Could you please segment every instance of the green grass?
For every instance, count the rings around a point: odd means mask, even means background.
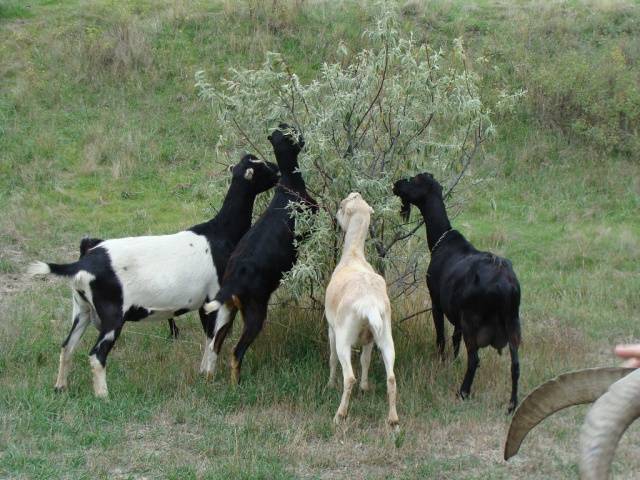
[[[483,350],[471,401],[460,403],[454,394],[464,372],[464,360],[438,362],[430,318],[424,314],[395,326],[401,432],[396,436],[385,429],[384,370],[376,353],[372,367],[373,393],[355,394],[347,425],[336,429],[331,422],[340,394],[324,388],[328,373],[326,332],[321,313],[279,307],[271,309],[267,327],[246,356],[241,386],[229,385],[226,354],[221,358],[215,383],[207,383],[197,374],[202,342],[199,322],[193,313],[179,319],[182,341],[168,342],[166,324],[128,324],[108,361],[109,401],[94,400],[86,354],[95,336],[90,330],[79,345],[67,394],[53,394],[60,342],[67,333],[71,308],[66,282],[29,280],[22,273],[28,261],[39,258],[63,261],[75,258],[81,235],[109,237],[174,231],[211,217],[221,201],[214,180],[223,170],[215,161],[216,126],[194,90],[194,72],[204,68],[215,80],[231,65],[257,65],[267,50],[283,52],[303,78],[309,78],[325,60],[333,60],[338,39],[355,51],[362,45],[362,28],[372,18],[368,9],[351,2],[330,4],[284,1],[262,3],[93,0],[89,2],[0,1],[0,311],[0,477],[15,478],[525,478],[576,478],[576,440],[584,409],[575,409],[543,423],[526,439],[522,454],[506,464],[500,455],[509,418],[504,415],[509,392],[508,358]],[[506,7],[479,0],[470,5],[463,1],[406,2],[402,25],[417,38],[437,45],[463,35],[471,58],[486,57],[470,66],[481,74],[483,94],[494,110],[499,132],[473,170],[480,181],[462,193],[464,208],[454,222],[477,246],[510,257],[523,287],[522,392],[570,368],[617,364],[610,351],[615,343],[640,339],[638,259],[640,255],[640,165],[637,154],[637,89],[628,82],[639,74],[637,38],[640,12],[636,2],[521,2]],[[636,448],[640,433],[633,425],[621,443],[614,468],[617,478],[634,478],[640,471]],[[528,90],[526,98],[512,110],[499,110],[497,103],[502,88]],[[394,306],[397,318],[428,305],[425,287],[416,296]],[[227,353],[238,332],[225,343]]]

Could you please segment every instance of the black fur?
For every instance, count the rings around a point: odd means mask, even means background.
[[[518,348],[521,341],[521,333],[519,317],[520,287],[510,261],[487,252],[478,251],[461,233],[451,228],[442,196],[442,188],[431,174],[423,173],[407,180],[400,180],[394,184],[393,192],[402,199],[402,214],[408,216],[411,203],[419,208],[426,224],[428,244],[431,251],[431,259],[427,273],[427,284],[432,302],[432,310],[437,338],[437,344],[440,355],[444,355],[445,343],[444,315],[454,326],[453,340],[454,356],[458,356],[460,341],[463,337],[468,355],[468,366],[459,394],[463,399],[469,396],[476,369],[479,363],[478,349],[490,345],[499,351],[508,345],[511,355],[512,392],[508,411],[513,412],[517,403],[517,387],[519,376]]]
[[[93,248],[99,244],[104,241],[102,239],[85,237],[81,240],[80,247],[80,258],[84,256],[91,248]]]
[[[274,186],[279,178],[278,168],[274,163],[254,162],[258,159],[252,155],[245,155],[232,170],[232,181],[219,213],[210,221],[194,226],[190,230],[196,234],[206,236],[209,246],[204,253],[212,255],[219,280],[223,277],[226,262],[233,249],[244,233],[249,229],[255,197],[260,193]],[[96,356],[104,367],[108,354],[119,335],[125,321],[139,321],[154,312],[144,305],[136,305],[123,312],[123,298],[122,283],[114,271],[106,248],[99,245],[103,240],[86,238],[81,241],[79,261],[64,265],[48,263],[51,272],[57,275],[72,276],[84,270],[96,277],[90,282],[91,296],[96,315],[91,317],[100,331],[98,339],[90,354]],[[204,327],[208,324],[215,325],[215,313],[201,318]],[[253,176],[248,180],[245,176],[248,169],[253,169]],[[76,327],[75,323],[63,345],[63,348]],[[87,292],[78,292],[83,300],[87,301]],[[175,315],[184,314],[187,310],[183,308],[176,311]],[[177,328],[170,322],[173,331],[177,336]],[[112,330],[114,339],[109,339],[108,335]]]
[[[72,327],[69,333],[63,342],[61,346],[63,348],[65,348],[68,343],[72,333],[77,326],[79,321],[79,317],[75,315],[74,321],[73,319]]]
[[[247,349],[261,330],[267,313],[267,304],[271,295],[279,285],[284,273],[290,270],[297,260],[297,251],[294,245],[295,235],[295,222],[290,213],[288,204],[300,202],[315,213],[318,208],[316,203],[307,193],[305,184],[299,171],[297,157],[304,145],[303,137],[295,138],[297,132],[285,124],[281,124],[268,138],[273,146],[275,156],[282,175],[270,204],[267,209],[240,241],[231,256],[221,284],[221,288],[215,299],[230,306],[233,316],[238,307],[243,313],[244,331],[234,350],[238,379],[243,356]],[[215,335],[214,349],[218,355],[222,344],[230,326],[230,322]]]
[[[133,305],[124,313],[124,322],[135,321],[139,321],[147,317],[153,313],[153,310],[150,310],[141,306]]]

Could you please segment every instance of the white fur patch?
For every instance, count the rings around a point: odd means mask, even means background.
[[[85,297],[90,304],[93,305],[92,292],[90,286],[90,284],[96,277],[92,274],[84,270],[82,270],[75,274],[71,281],[72,287],[75,290],[82,291]],[[78,300],[82,302],[82,299]]]
[[[205,237],[189,231],[185,231],[170,235],[131,237],[104,241],[101,245],[108,253],[114,271],[122,284],[123,294],[123,313],[134,305],[158,312],[150,317],[158,320],[172,316],[172,312],[185,308],[192,310],[199,308],[207,298],[214,298],[219,289],[217,274],[214,266],[209,243]]]
[[[40,261],[35,261],[30,264],[27,269],[27,274],[31,276],[44,275],[51,273],[51,270],[48,264]]]
[[[89,360],[93,374],[93,381],[94,393],[96,397],[105,398],[108,396],[108,392],[106,380],[106,369],[102,365],[95,355],[90,355]]]
[[[115,338],[115,331],[113,330],[111,330],[104,336],[96,346],[95,348],[98,349],[102,343],[106,341],[110,341],[112,342]]]
[[[204,304],[203,307],[204,311],[208,314],[218,310],[221,306],[221,304],[219,301],[215,300],[215,301]]]
[[[253,177],[254,173],[254,169],[253,168],[249,168],[245,171],[244,176],[244,178],[247,180],[251,180]]]
[[[205,364],[204,373],[209,379],[213,378],[215,374],[215,370],[217,359],[217,355],[214,350],[214,342],[213,339],[205,350],[206,359],[205,357]]]

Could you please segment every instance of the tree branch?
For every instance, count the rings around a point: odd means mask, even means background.
[[[426,308],[426,309],[416,312],[410,315],[406,316],[399,320],[397,320],[393,323],[400,324],[423,313],[424,313],[432,311],[432,308]]]
[[[470,153],[464,152],[461,158],[463,165],[462,169],[456,177],[454,181],[448,188],[443,197],[445,200],[449,198],[455,188],[458,184],[462,177],[465,173],[469,166],[473,157],[474,157],[482,142],[481,137],[481,125],[479,125],[474,136],[474,145],[472,150]]]
[[[255,144],[254,144],[246,133],[240,126],[236,120],[235,117],[232,117],[232,121],[235,126],[241,134],[245,139],[252,147],[256,151],[263,161],[267,161],[266,158],[267,158]]]
[[[377,101],[382,91],[385,82],[388,64],[388,38],[385,44],[385,60],[382,75],[381,81],[377,92],[375,96],[359,122],[356,126],[353,133],[356,134],[359,128],[362,124]]]

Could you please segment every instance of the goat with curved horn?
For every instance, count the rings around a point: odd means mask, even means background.
[[[609,478],[611,463],[617,446],[621,437],[626,430],[640,415],[640,370],[637,369],[612,385],[605,394],[600,397],[589,411],[582,427],[580,439],[581,455],[579,466],[581,478],[587,480],[604,479]]]
[[[560,410],[571,406],[593,402],[603,395],[612,384],[632,371],[632,369],[619,367],[620,368],[593,368],[580,370],[563,374],[548,381],[536,388],[525,398],[516,411],[512,419],[505,446],[504,457],[506,461],[517,453],[523,440],[532,428],[549,416]]]
[[[570,406],[596,402],[586,417],[581,436],[581,453],[580,470],[582,479],[607,479],[614,452],[620,438],[626,429],[640,414],[640,372],[631,368],[615,367],[613,368],[591,368],[563,374],[539,386],[525,398],[517,410],[512,420],[505,445],[504,457],[506,461],[517,453],[523,440],[530,430],[543,420],[558,411]]]

